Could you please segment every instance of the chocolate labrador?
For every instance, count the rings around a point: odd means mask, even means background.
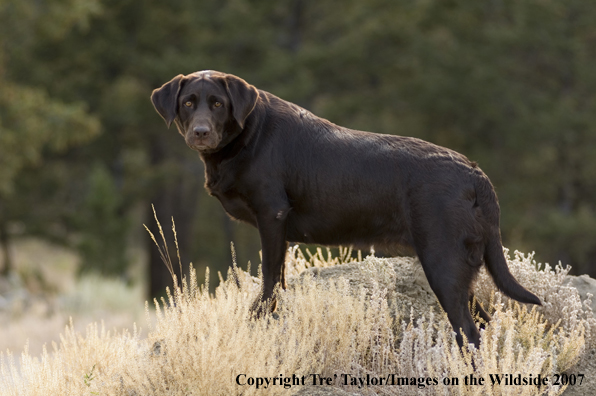
[[[473,297],[471,287],[480,267],[485,263],[498,288],[510,297],[524,303],[541,304],[540,299],[520,285],[510,273],[503,251],[499,229],[500,209],[492,184],[478,166],[459,153],[416,138],[369,133],[338,126],[268,92],[260,90],[236,76],[215,71],[202,71],[187,75],[179,75],[151,93],[152,102],[169,127],[173,121],[189,147],[197,152],[205,165],[206,190],[218,199],[231,217],[254,225],[260,233],[262,252],[263,290],[252,308],[258,315],[275,308],[274,288],[278,284],[285,289],[284,261],[288,242],[345,245],[368,248],[372,245],[385,251],[401,246],[410,247],[418,256],[430,285],[452,324],[459,345],[463,346],[462,329],[468,340],[478,346],[479,334],[468,306]],[[478,314],[487,321],[491,318],[477,305]]]

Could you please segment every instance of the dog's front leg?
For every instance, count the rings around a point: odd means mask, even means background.
[[[267,210],[266,214],[258,215],[257,218],[258,228],[261,240],[262,254],[262,272],[263,276],[261,293],[254,303],[251,310],[258,317],[262,317],[265,313],[274,311],[277,304],[274,294],[275,286],[281,283],[281,287],[285,288],[284,264],[286,251],[288,246],[286,239],[286,224],[285,215],[286,209],[274,210]]]

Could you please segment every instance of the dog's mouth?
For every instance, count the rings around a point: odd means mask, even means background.
[[[187,144],[190,148],[196,151],[204,152],[209,151],[213,151],[217,146],[218,145],[213,146],[213,145],[206,144],[202,144],[198,143],[200,144]]]
[[[219,144],[219,140],[214,136],[209,136],[204,138],[200,138],[193,136],[191,136],[186,138],[186,144],[192,149],[196,151],[211,151],[217,148]]]
[[[212,153],[219,151],[220,147],[217,146],[219,145],[188,145],[191,149],[199,153],[209,154]]]

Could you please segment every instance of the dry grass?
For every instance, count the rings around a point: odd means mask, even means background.
[[[89,274],[77,279],[78,256],[68,249],[50,244],[38,239],[25,238],[14,241],[12,252],[17,275],[6,279],[0,279],[0,351],[12,350],[19,357],[26,343],[32,356],[40,356],[44,344],[51,345],[52,341],[59,342],[61,333],[72,317],[75,330],[84,332],[88,323],[95,321],[104,321],[107,328],[132,328],[134,320],[143,321],[144,316],[144,291],[140,281],[130,285],[120,279],[111,279]]]
[[[11,364],[12,356],[4,356],[0,371],[0,395],[44,395],[63,394],[86,395],[211,395],[294,394],[302,386],[269,385],[267,389],[237,385],[236,378],[246,381],[250,378],[306,377],[306,383],[313,382],[310,373],[332,378],[334,386],[340,386],[342,373],[358,377],[386,377],[390,374],[416,381],[415,385],[392,386],[344,387],[348,391],[366,394],[509,395],[559,394],[563,389],[555,386],[511,386],[465,385],[464,378],[472,373],[490,383],[489,374],[506,374],[549,377],[570,368],[593,340],[596,327],[588,318],[575,292],[561,286],[563,269],[537,271],[530,258],[517,253],[510,265],[517,278],[546,302],[544,307],[529,311],[505,300],[484,273],[479,280],[478,295],[494,318],[482,333],[480,349],[461,352],[443,312],[410,313],[390,310],[386,288],[396,274],[383,258],[367,257],[362,265],[369,278],[369,288],[354,289],[345,278],[323,282],[306,275],[289,290],[281,293],[278,313],[262,321],[249,318],[249,307],[259,291],[259,280],[238,268],[231,269],[214,294],[210,296],[207,285],[197,286],[195,271],[170,297],[146,313],[155,311],[157,318],[146,339],[136,330],[114,334],[95,324],[89,326],[84,335],[68,327],[57,344],[37,358],[23,353],[20,372]],[[294,250],[289,252],[290,273],[297,274],[317,260],[329,264],[322,254],[308,261]],[[447,386],[442,383],[444,378],[459,378],[459,385]],[[418,383],[430,378],[431,385]],[[432,385],[433,377],[439,384]]]

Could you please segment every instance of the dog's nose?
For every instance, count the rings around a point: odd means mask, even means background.
[[[193,128],[194,133],[197,138],[204,138],[208,136],[210,132],[210,128],[207,126],[197,126]]]

